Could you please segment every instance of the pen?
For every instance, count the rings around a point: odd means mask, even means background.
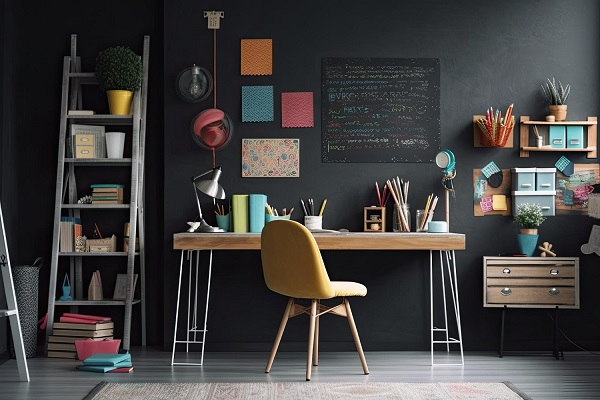
[[[321,207],[319,214],[319,216],[322,216],[327,202],[327,199],[324,199],[324,200]]]
[[[303,200],[304,199],[301,199],[301,203],[305,216],[308,216],[309,215],[305,204]]]
[[[293,206],[290,210],[289,214],[291,218],[291,216],[294,210],[294,208]]]

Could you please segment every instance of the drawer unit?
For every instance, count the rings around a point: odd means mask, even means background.
[[[513,190],[518,191],[535,191],[536,173],[536,168],[511,168],[512,178],[512,186]]]
[[[83,146],[80,145],[76,146],[76,152],[75,157],[78,158],[96,158],[94,149],[95,150],[94,146]]]
[[[536,191],[555,190],[555,182],[556,168],[536,168],[536,184],[535,189]]]
[[[539,204],[542,210],[543,216],[555,216],[555,198],[556,190],[545,190],[543,191],[512,191],[512,197],[513,215],[516,215],[517,207],[521,204]]]
[[[484,257],[483,261],[484,283],[483,293],[484,307],[497,307],[554,308],[553,307],[579,309],[579,258],[575,257]]]
[[[566,148],[566,127],[558,125],[550,125],[549,128],[549,143],[552,148]]]
[[[583,126],[569,125],[566,132],[566,148],[583,148],[584,134],[583,130]]]

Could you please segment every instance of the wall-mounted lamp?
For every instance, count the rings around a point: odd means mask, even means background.
[[[205,233],[226,232],[218,227],[214,227],[208,224],[203,218],[200,201],[198,194],[199,191],[213,198],[220,199],[225,199],[225,191],[219,183],[219,180],[222,172],[221,167],[217,167],[192,178],[193,185],[199,212],[199,221],[200,225],[195,229],[195,232]],[[207,179],[201,179],[204,177],[208,176],[209,174],[213,174]]]
[[[189,102],[196,103],[203,101],[209,96],[213,89],[213,78],[209,71],[202,67],[193,64],[192,67],[186,68],[178,74],[176,81],[176,92],[181,99]]]

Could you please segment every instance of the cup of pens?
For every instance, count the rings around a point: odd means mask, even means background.
[[[216,207],[215,213],[216,215],[216,219],[218,227],[223,230],[228,232],[232,230],[231,227],[231,222],[230,213],[226,213],[225,207],[222,205],[217,204]]]
[[[304,217],[304,224],[307,229],[312,230],[318,230],[322,229],[322,216],[314,216],[308,215]]]
[[[476,123],[479,129],[480,144],[484,146],[501,147],[505,147],[510,136],[514,128],[514,117],[512,114],[513,108],[513,104],[511,104],[502,118],[502,112],[496,109],[495,113],[492,107],[486,111],[485,117],[477,119]]]

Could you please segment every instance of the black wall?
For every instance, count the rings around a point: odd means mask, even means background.
[[[211,2],[105,1],[94,6],[76,1],[26,1],[2,3],[5,11],[3,68],[2,197],[9,224],[12,263],[30,263],[39,255],[50,258],[62,57],[69,53],[69,34],[77,33],[84,70],[91,70],[98,51],[110,45],[125,44],[141,52],[143,34],[151,35],[147,165],[146,178],[148,327],[149,343],[171,347],[180,254],[172,250],[172,233],[184,231],[197,212],[189,178],[211,167],[211,154],[194,143],[188,129],[193,116],[212,105],[212,97],[199,105],[180,101],[173,90],[178,72],[194,63],[212,70],[213,32],[209,31],[202,12],[215,9],[226,12],[217,35],[217,105],[228,113],[235,123],[235,137],[230,146],[217,153],[217,163],[224,167],[222,183],[228,193],[265,193],[276,208],[296,206],[295,219],[300,219],[300,197],[328,198],[324,228],[362,230],[362,208],[375,202],[373,184],[397,175],[412,182],[410,200],[413,216],[430,191],[442,196],[441,171],[431,163],[375,164],[324,164],[320,157],[320,66],[322,57],[433,57],[441,60],[441,147],[451,149],[457,156],[456,199],[451,201],[451,229],[467,235],[467,251],[457,253],[463,330],[466,350],[497,348],[500,310],[482,308],[482,256],[515,251],[517,228],[508,217],[472,217],[472,170],[493,161],[502,168],[553,165],[560,153],[534,154],[529,158],[519,158],[517,149],[473,148],[472,117],[491,106],[503,109],[514,102],[515,114],[540,119],[547,113],[539,87],[545,78],[554,76],[573,87],[569,105],[569,120],[598,115],[599,27],[600,5],[593,0],[480,2],[476,0],[400,2],[377,1],[317,2]],[[352,302],[365,350],[424,350],[428,348],[428,276],[426,256],[419,252],[325,252],[331,279],[354,279],[368,286],[369,296]],[[215,253],[207,350],[269,349],[286,300],[268,291],[262,279],[259,252]],[[587,241],[594,220],[580,216],[559,216],[542,224],[541,239],[553,242],[559,255],[581,257],[581,309],[561,312],[561,328],[572,340],[590,348],[599,349],[598,295],[594,288],[600,277],[597,256],[584,256],[578,248]],[[292,179],[241,178],[241,138],[290,137],[301,139],[300,177]],[[510,310],[507,337],[514,348],[550,349],[551,321],[543,310]],[[281,91],[313,91],[315,100],[315,128],[281,129],[280,98]],[[275,94],[275,122],[241,123],[241,85],[274,85]],[[273,38],[273,76],[240,76],[240,42],[244,38]],[[322,332],[323,349],[351,349],[351,337],[343,320],[325,319]],[[281,349],[304,349],[305,323],[299,320],[292,322]],[[47,267],[40,276],[40,316],[45,313],[49,271]],[[599,162],[571,153],[568,158],[578,163]],[[136,330],[131,344],[140,344]],[[203,205],[210,210],[208,198]]]

